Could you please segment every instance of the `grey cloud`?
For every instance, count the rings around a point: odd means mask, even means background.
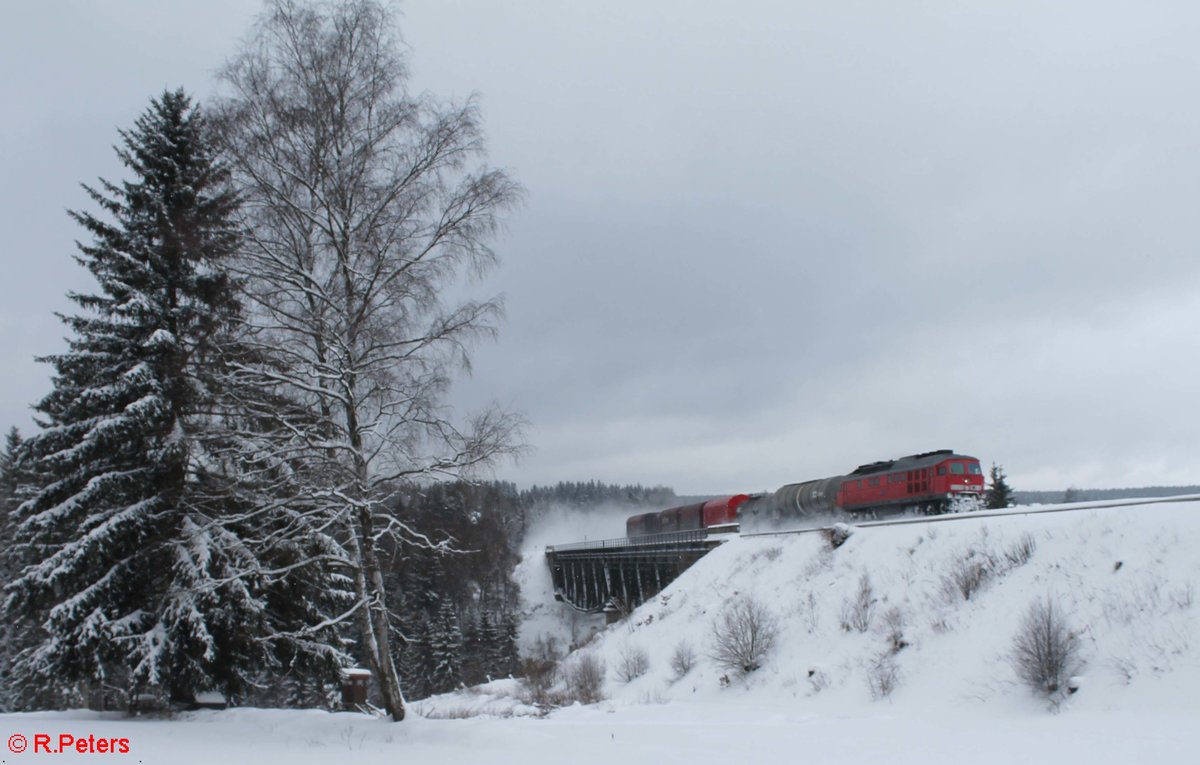
[[[401,6],[415,85],[449,98],[480,92],[493,158],[527,185],[530,198],[498,245],[504,265],[473,292],[505,292],[509,316],[498,343],[478,349],[474,377],[459,387],[454,403],[465,409],[494,397],[524,409],[534,424],[534,455],[499,473],[523,483],[593,478],[669,484],[684,492],[761,489],[912,451],[951,446],[1004,464],[1017,488],[1200,482],[1200,457],[1192,446],[1200,290],[1194,188],[1200,174],[1199,107],[1190,95],[1200,77],[1200,9],[1188,3],[963,4],[610,2],[605,4],[410,0]],[[53,351],[61,331],[48,313],[81,278],[69,258],[73,230],[60,210],[84,203],[74,184],[115,173],[108,147],[155,89],[180,83],[207,93],[210,75],[245,29],[254,5],[179,3],[146,16],[134,1],[50,23],[34,5],[21,10],[24,27],[58,43],[52,55],[5,32],[9,61],[29,74],[0,93],[21,117],[3,127],[4,230],[10,232],[0,325],[11,369],[2,415],[18,423],[46,384],[27,354]],[[185,43],[162,33],[180,18],[194,31]],[[81,54],[120,47],[110,60]]]

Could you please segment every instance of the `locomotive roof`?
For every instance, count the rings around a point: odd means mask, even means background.
[[[933,466],[947,459],[957,458],[962,459],[976,459],[965,455],[955,454],[951,449],[944,449],[906,456],[892,460],[882,461],[861,465],[848,475],[862,475],[872,473],[919,469]]]

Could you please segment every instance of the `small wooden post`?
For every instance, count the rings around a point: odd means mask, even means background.
[[[367,703],[371,671],[363,668],[351,668],[343,671],[342,678],[342,703],[346,708],[351,709],[362,707]]]

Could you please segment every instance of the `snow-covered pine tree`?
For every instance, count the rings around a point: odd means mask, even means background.
[[[985,506],[989,509],[1000,509],[1008,507],[1013,501],[1013,490],[1007,482],[1004,469],[993,462],[990,471],[990,484],[987,489],[985,497]]]
[[[465,685],[475,685],[489,680],[486,656],[487,649],[484,634],[489,629],[487,612],[481,609],[478,613],[478,619],[464,618],[462,631],[463,637],[463,645],[461,669],[461,678]]]
[[[435,694],[448,692],[458,687],[462,681],[463,637],[457,614],[453,604],[444,600],[430,626],[429,639],[429,654],[430,692]]]
[[[444,577],[441,552],[428,546],[417,546],[401,558],[397,549],[394,556],[401,561],[392,567],[389,576],[391,610],[399,615],[400,637],[398,671],[404,683],[405,695],[412,699],[424,698],[432,693],[431,631],[443,600],[441,589]]]
[[[517,671],[519,660],[519,652],[517,643],[518,623],[516,614],[509,609],[496,617],[498,628],[497,641],[493,650],[492,661],[493,677],[509,677]]]
[[[507,657],[506,636],[502,618],[498,614],[484,612],[480,625],[480,640],[485,672],[488,680],[504,677],[509,673],[507,666]]]
[[[11,516],[19,501],[24,481],[20,461],[23,440],[17,428],[13,427],[7,433],[3,450],[0,454],[0,582],[8,583],[19,568],[19,562],[12,553],[14,525]],[[0,623],[0,677],[10,678],[13,659],[19,650],[28,643],[35,626],[22,619],[2,619]],[[13,706],[12,688],[7,682],[0,686],[0,710],[9,711]]]
[[[65,695],[80,683],[125,691],[161,690],[180,700],[209,687],[235,693],[272,661],[268,584],[280,584],[236,525],[251,526],[260,546],[280,520],[231,491],[210,491],[233,466],[205,448],[217,424],[216,340],[237,317],[237,304],[221,263],[238,245],[231,217],[237,209],[226,171],[216,159],[203,116],[182,90],[163,93],[122,137],[118,154],[133,179],[86,189],[105,215],[71,213],[93,238],[76,257],[98,280],[99,294],[70,296],[84,311],[62,319],[71,330],[68,352],[43,359],[55,367],[53,390],[37,405],[43,430],[26,440],[25,456],[36,490],[16,511],[15,549],[25,565],[7,588],[6,611],[39,622],[45,633],[18,656],[14,668],[18,687],[34,690],[52,683]]]
[[[4,447],[0,455],[0,577],[0,581],[7,582],[15,570],[16,562],[4,552],[11,549],[13,527],[12,515],[18,504],[26,481],[20,462],[23,440],[18,429],[13,426],[6,435]]]
[[[6,519],[12,508],[10,506],[17,498],[20,485],[20,475],[18,461],[23,440],[17,427],[11,427],[5,437],[4,449],[0,454],[0,518]]]
[[[405,619],[405,625],[399,647],[398,671],[404,684],[406,695],[411,699],[420,699],[431,695],[430,627],[429,619],[419,614]]]

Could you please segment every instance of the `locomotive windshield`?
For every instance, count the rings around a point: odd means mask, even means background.
[[[981,469],[978,463],[969,463],[953,462],[949,464],[950,473],[957,475],[969,474],[974,475],[981,475]],[[944,474],[940,468],[938,474]]]

